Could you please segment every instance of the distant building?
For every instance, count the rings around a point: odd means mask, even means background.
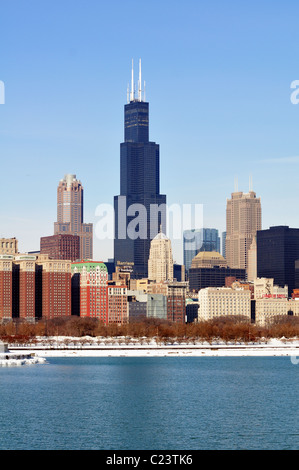
[[[13,311],[13,255],[7,255],[1,254],[0,257],[0,321],[12,319]]]
[[[163,320],[167,320],[167,296],[166,296],[162,294],[157,294],[151,293],[153,294],[148,294],[147,303],[147,317],[150,318],[157,318]]]
[[[164,234],[160,232],[151,242],[150,249],[148,264],[148,277],[150,281],[160,282],[163,281],[173,281],[173,260],[171,242]]]
[[[148,294],[161,294],[165,296],[167,300],[167,320],[172,322],[185,323],[186,317],[186,302],[187,288],[188,282],[180,282],[174,281],[171,282],[150,283],[148,287]]]
[[[267,298],[288,298],[288,286],[286,285],[282,287],[274,285],[274,279],[266,278],[256,278],[254,281],[254,299],[257,300]]]
[[[114,323],[120,325],[129,322],[129,316],[127,296],[127,287],[122,285],[118,285],[108,284],[108,323]]]
[[[198,299],[197,301],[192,299],[187,299],[186,302],[186,322],[188,323],[192,323],[195,321],[197,321],[198,317],[199,306]]]
[[[71,314],[71,262],[64,260],[55,260],[49,259],[48,255],[39,255],[36,261],[36,292],[37,300],[36,317],[40,317],[48,319],[70,316]]]
[[[250,321],[251,317],[251,295],[249,290],[225,288],[210,288],[201,289],[198,295],[199,305],[200,305],[198,317],[199,321],[207,321],[224,316],[239,316]]]
[[[192,260],[200,251],[213,251],[220,252],[220,239],[219,234],[217,229],[211,228],[203,228],[199,229],[185,230],[183,233],[183,239],[184,261],[185,267],[187,274],[191,266]]]
[[[127,292],[128,306],[129,318],[129,322],[140,320],[146,318],[147,312],[147,295],[144,291],[128,290]]]
[[[80,236],[80,254],[79,259],[91,260],[93,257],[93,225],[90,223],[84,223],[83,188],[81,181],[76,179],[76,175],[68,174],[59,182],[57,190],[57,221],[54,225],[54,234],[68,234]]]
[[[199,252],[193,260],[189,272],[189,290],[197,292],[201,289],[208,287],[224,287],[226,284],[226,279],[231,277],[233,283],[236,280],[245,280],[246,274],[244,269],[232,269],[227,266],[227,262],[220,253],[214,252]]]
[[[51,259],[58,259],[74,261],[80,260],[80,238],[78,235],[64,234],[51,235],[53,236],[42,237],[40,240],[40,254],[48,254]]]
[[[108,324],[108,272],[105,264],[101,262],[84,261],[72,263],[72,314],[81,316],[82,317],[89,317],[96,318],[105,324]]]
[[[14,317],[34,321],[37,316],[36,313],[36,296],[41,294],[41,292],[36,292],[36,256],[27,254],[19,254],[14,257],[13,268],[13,308]]]
[[[124,141],[120,147],[120,195],[114,197],[115,228],[114,247],[114,255],[115,265],[119,262],[132,262],[134,265],[132,278],[148,278],[148,264],[150,245],[151,240],[158,234],[161,224],[164,234],[166,229],[166,196],[160,193],[160,182],[159,145],[149,140],[149,103],[143,99],[141,91],[141,63],[139,69],[140,76],[139,80],[138,95],[135,97],[134,82],[134,71],[132,66],[132,89],[124,109]],[[134,218],[136,211],[139,211],[138,218]]]
[[[0,254],[9,254],[14,255],[18,253],[18,240],[15,238],[11,238],[5,239],[7,238],[0,238]]]
[[[248,270],[248,251],[258,230],[261,230],[261,199],[256,197],[256,193],[250,190],[249,193],[237,192],[232,193],[231,198],[227,200],[226,217],[226,259],[229,268],[238,269],[243,269]]]
[[[295,263],[299,258],[299,229],[286,226],[271,227],[267,230],[261,230],[257,232],[257,276],[261,278],[273,278],[275,284],[281,287],[288,286],[288,294],[290,298],[294,288],[298,287],[295,281]]]
[[[257,278],[257,252],[256,235],[254,238],[253,236],[253,240],[248,251],[247,262],[247,280],[250,281],[255,281],[253,280]]]

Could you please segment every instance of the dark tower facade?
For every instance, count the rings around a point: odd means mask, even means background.
[[[141,86],[141,63],[139,69],[138,98],[135,98],[133,68],[132,69],[132,77],[131,92],[127,103],[124,108],[124,141],[120,146],[120,195],[114,197],[115,230],[114,245],[114,256],[115,266],[129,264],[133,269],[132,277],[139,278],[148,277],[148,260],[151,240],[159,233],[161,227],[162,231],[166,233],[166,196],[160,194],[160,168],[159,145],[154,142],[149,141],[149,103],[142,99]]]
[[[296,286],[295,279],[295,263],[299,258],[299,229],[286,226],[277,226],[275,227],[271,227],[267,230],[257,231],[257,276],[260,277],[273,278],[275,284],[281,287],[288,285],[288,292],[290,297],[293,290]]]

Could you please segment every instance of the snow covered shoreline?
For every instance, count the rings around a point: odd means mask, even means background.
[[[24,353],[30,350],[36,357],[149,357],[188,357],[223,356],[233,356],[237,357],[244,356],[298,356],[299,363],[299,340],[272,339],[266,343],[236,344],[232,343],[214,342],[212,344],[199,342],[193,344],[183,343],[173,343],[159,344],[152,340],[146,344],[142,341],[135,340],[134,343],[105,339],[105,341],[96,341],[92,338],[85,339],[81,342],[78,342],[78,338],[74,339],[57,337],[51,341],[42,340],[34,345],[29,345],[25,347],[20,346],[10,345],[10,350],[20,353]]]

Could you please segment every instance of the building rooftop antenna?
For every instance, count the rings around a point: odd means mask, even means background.
[[[131,84],[131,88],[130,101],[134,101],[134,94],[135,96],[134,87],[134,67],[133,58],[132,61],[132,71]]]
[[[142,88],[141,71],[141,59],[139,59],[139,72],[138,89],[138,101],[142,102]]]

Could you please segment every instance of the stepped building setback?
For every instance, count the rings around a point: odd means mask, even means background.
[[[80,251],[78,259],[93,259],[93,224],[89,223],[84,223],[83,188],[81,181],[76,179],[76,175],[68,174],[59,183],[57,190],[57,222],[54,223],[54,235],[63,234],[61,235],[68,234],[79,236],[80,240]]]
[[[114,198],[115,227],[114,248],[114,258],[115,266],[119,263],[133,263],[133,269],[132,278],[148,278],[148,263],[151,240],[157,235],[161,226],[164,234],[166,230],[166,196],[160,193],[160,156],[159,145],[149,140],[149,104],[142,95],[141,72],[141,61],[139,67],[138,95],[135,97],[134,70],[132,64],[132,75],[131,90],[128,94],[128,102],[125,106],[124,113],[124,141],[120,147],[120,195]]]

